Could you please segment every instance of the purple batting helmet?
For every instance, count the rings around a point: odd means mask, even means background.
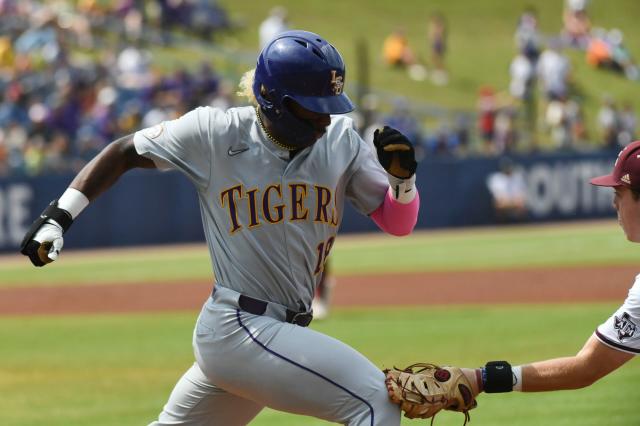
[[[343,91],[345,75],[345,66],[341,56],[335,47],[318,35],[307,31],[287,31],[277,36],[263,49],[258,58],[253,86],[253,93],[264,114],[280,134],[284,134],[290,136],[286,142],[300,148],[307,146],[315,142],[314,130],[311,125],[293,115],[286,106],[286,100],[291,99],[306,109],[320,114],[341,114],[353,111],[354,105]]]

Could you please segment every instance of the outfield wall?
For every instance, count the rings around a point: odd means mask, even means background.
[[[124,175],[113,188],[98,199],[76,220],[71,231],[65,237],[65,246],[78,248],[201,241],[203,237],[199,207],[195,191],[188,180],[176,172],[162,173],[155,171],[137,170]],[[521,168],[524,174],[528,193],[528,222],[537,222],[612,217],[616,214],[611,206],[612,194],[610,189],[592,187],[587,180],[593,176],[610,171],[615,155],[611,151],[598,153],[540,155],[512,158]],[[435,228],[496,224],[491,197],[486,186],[486,178],[499,167],[498,158],[468,159],[439,159],[424,159],[419,165],[417,182],[422,200],[418,228]],[[30,178],[1,178],[0,183],[0,252],[16,251],[23,236],[31,221],[41,212],[51,199],[58,197],[69,184],[74,176],[42,176]],[[364,232],[378,229],[374,224],[347,207],[344,213],[342,232]]]

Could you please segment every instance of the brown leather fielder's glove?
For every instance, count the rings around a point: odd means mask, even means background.
[[[472,387],[460,368],[447,366],[443,367],[427,363],[416,363],[401,370],[396,368],[383,370],[386,376],[386,383],[390,399],[395,403],[399,405],[407,418],[430,418],[436,415],[442,409],[461,412],[465,414],[465,424],[470,419],[468,411],[476,407],[477,403],[473,396]]]

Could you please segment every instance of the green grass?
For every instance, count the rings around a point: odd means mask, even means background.
[[[558,34],[562,26],[561,20],[563,0],[510,0],[485,0],[478,2],[467,0],[450,1],[444,0],[407,0],[400,2],[381,0],[322,1],[270,0],[259,2],[240,2],[229,0],[220,0],[235,19],[243,21],[245,27],[231,36],[219,38],[219,44],[234,51],[258,52],[258,26],[274,5],[282,5],[288,8],[292,27],[317,32],[336,45],[344,56],[348,69],[346,92],[355,95],[354,87],[348,83],[358,80],[356,53],[358,49],[356,41],[362,39],[367,40],[371,65],[371,85],[374,89],[401,94],[412,100],[454,109],[475,110],[478,90],[482,85],[491,85],[498,90],[506,91],[509,83],[508,67],[515,53],[513,37],[517,19],[526,5],[532,4],[537,8],[540,28],[545,35]],[[384,38],[399,25],[405,28],[410,44],[418,56],[428,59],[428,46],[426,36],[428,16],[438,10],[448,19],[449,35],[446,62],[450,71],[450,83],[442,88],[427,81],[419,82],[410,80],[406,73],[383,66],[380,53]],[[596,125],[597,110],[605,91],[620,101],[630,101],[637,112],[640,108],[639,85],[615,74],[590,68],[586,63],[583,52],[570,51],[572,78],[584,102],[586,123],[594,141],[598,136]],[[635,18],[640,15],[640,2],[633,0],[616,0],[612,2],[589,2],[588,10],[594,27],[619,28],[623,30],[627,46],[636,60],[640,59],[640,51],[636,41],[640,39],[640,31]]]
[[[405,238],[397,238],[378,233],[364,237],[344,235],[338,238],[331,257],[333,270],[338,275],[386,272],[476,270],[560,266],[636,264],[638,250],[626,241],[620,228],[613,220],[578,224],[521,226],[515,227],[466,229],[450,231],[424,231]],[[129,282],[198,279],[211,280],[211,269],[206,246],[189,247],[181,246],[154,249],[140,248],[123,251],[113,250],[94,252],[63,252],[60,260],[44,268],[33,268],[23,256],[0,258],[0,287],[39,285],[96,284],[106,282],[125,283]]]
[[[169,313],[149,315],[32,317],[5,317],[0,319],[0,423],[4,426],[46,425],[51,426],[145,425],[154,418],[166,400],[175,382],[193,360],[190,341],[196,313]],[[419,361],[447,363],[474,367],[492,359],[505,359],[517,363],[575,353],[591,333],[617,306],[609,304],[564,306],[465,306],[434,308],[337,309],[329,320],[315,323],[313,327],[346,342],[362,352],[381,368]],[[474,426],[493,425],[631,425],[640,423],[637,403],[640,399],[640,362],[633,360],[619,370],[589,388],[577,391],[534,394],[483,395],[479,400],[480,406],[472,415]],[[302,417],[266,410],[251,425],[260,426],[324,425],[328,423]],[[461,425],[462,417],[453,413],[442,413],[436,420],[438,425]],[[402,424],[423,424],[406,421]]]

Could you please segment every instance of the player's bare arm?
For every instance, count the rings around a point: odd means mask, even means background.
[[[136,151],[133,140],[133,135],[131,134],[116,140],[107,146],[81,170],[69,186],[81,192],[91,201],[112,186],[122,174],[131,169],[136,168],[156,168],[153,161],[138,154]]]
[[[496,361],[496,365],[503,367],[503,372],[495,373],[480,370],[468,369],[463,369],[464,374],[473,385],[474,393],[478,393],[485,390],[488,384],[491,393],[509,392],[513,390],[528,392],[536,392],[577,389],[583,388],[591,385],[600,379],[619,368],[634,357],[634,354],[610,347],[601,342],[594,333],[587,341],[581,350],[574,356],[551,359],[514,367],[503,361]],[[496,385],[498,379],[503,376],[505,377]]]
[[[593,335],[588,340],[577,355],[570,357],[565,357],[542,361],[522,366],[522,391],[530,392],[577,389],[589,386],[595,382],[618,368],[631,359],[634,355],[607,346],[601,342]]]

